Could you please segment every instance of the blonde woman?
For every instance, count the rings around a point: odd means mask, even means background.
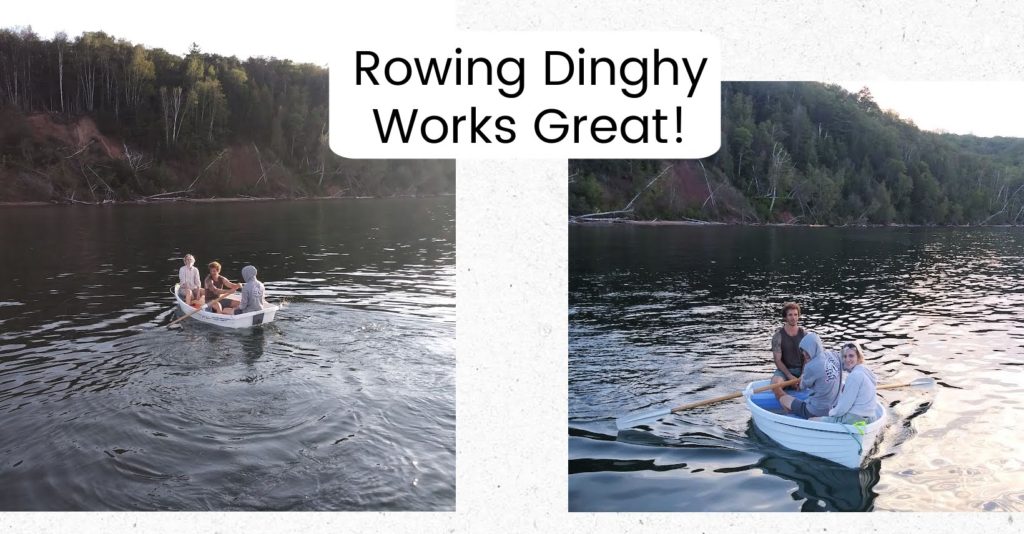
[[[194,265],[195,261],[194,255],[186,254],[183,258],[184,265],[179,269],[179,294],[187,304],[197,309],[203,305],[203,292],[200,280],[200,273]]]
[[[849,372],[840,390],[839,396],[827,416],[819,419],[825,421],[853,424],[859,421],[870,423],[876,421],[875,412],[876,382],[874,374],[865,366],[863,352],[858,344],[851,342],[842,346],[843,368]]]

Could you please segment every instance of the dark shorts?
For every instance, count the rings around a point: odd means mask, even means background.
[[[796,377],[800,377],[802,372],[802,368],[789,368],[789,371]],[[781,378],[786,379],[786,375],[780,370],[776,369],[773,375]]]
[[[810,412],[807,403],[803,400],[794,398],[791,404],[791,413],[805,419],[810,419],[808,418],[827,415],[827,412],[819,414]]]

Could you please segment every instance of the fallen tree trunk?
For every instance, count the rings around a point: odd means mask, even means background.
[[[668,165],[657,175],[650,180],[630,201],[625,207],[620,210],[602,212],[587,214],[571,217],[572,220],[583,219],[605,218],[612,215],[627,215],[631,216],[634,212],[634,205],[641,195],[649,189],[654,183],[671,169],[674,165]]]

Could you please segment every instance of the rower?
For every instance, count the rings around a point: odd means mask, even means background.
[[[803,359],[798,347],[805,334],[805,330],[799,326],[801,311],[800,306],[794,302],[787,302],[782,309],[782,313],[785,323],[775,332],[771,342],[774,361],[776,369],[771,380],[772,384],[790,380],[800,377],[804,364]],[[781,387],[773,390],[778,399],[783,393]]]
[[[222,267],[219,262],[215,261],[208,264],[209,273],[204,282],[204,286],[206,294],[207,300],[212,300],[217,298],[241,287],[241,285],[232,282],[220,274]],[[211,307],[215,313],[232,314],[235,312],[231,309],[237,307],[238,302],[228,299],[221,299],[220,301],[211,303]]]

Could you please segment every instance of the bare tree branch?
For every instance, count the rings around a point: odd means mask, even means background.
[[[657,175],[649,181],[645,187],[638,192],[622,211],[627,212],[631,212],[633,209],[633,205],[639,197],[653,185],[658,179],[669,171],[674,165],[668,165]]]
[[[633,198],[623,209],[619,210],[595,213],[588,214],[572,217],[573,220],[583,219],[583,220],[599,218],[604,219],[612,215],[632,215],[634,210],[634,204],[640,196],[652,186],[657,180],[671,169],[674,165],[668,165],[657,175],[648,182]]]
[[[261,175],[255,184],[256,186],[262,181],[266,179],[266,171],[263,165],[260,152],[257,146],[254,141],[253,147],[257,156],[258,161],[261,171]],[[322,182],[322,176],[321,179]]]
[[[224,149],[201,171],[189,186],[186,190],[191,192],[193,188],[205,172],[224,155],[227,151],[227,149]]]
[[[74,157],[88,149],[96,140],[95,138],[92,138],[89,142],[84,145],[81,149],[74,153],[70,155],[65,157],[65,159],[69,159]]]
[[[702,160],[698,160],[703,172],[708,190],[709,194],[702,205],[702,209],[707,203],[709,199],[712,204],[713,208],[718,209],[714,197],[714,192],[711,187],[707,172]]]

